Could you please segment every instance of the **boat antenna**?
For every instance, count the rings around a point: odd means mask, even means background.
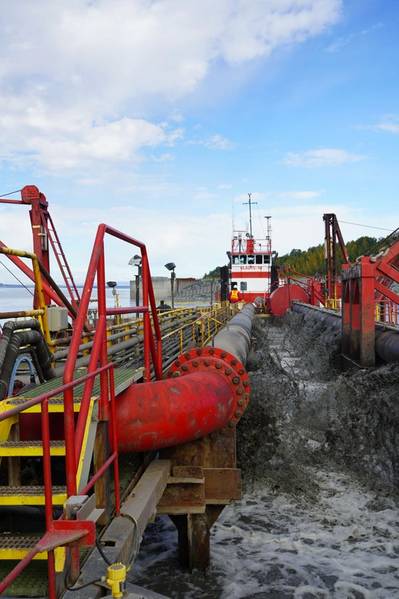
[[[266,228],[266,239],[268,251],[271,252],[271,226],[270,219],[271,221],[271,216],[266,216],[263,218],[265,218],[267,223]]]
[[[257,202],[252,201],[252,193],[248,193],[248,202],[243,203],[243,205],[248,205],[249,207],[249,220],[250,234],[250,238],[253,238],[252,223],[252,207],[253,205],[257,205]]]

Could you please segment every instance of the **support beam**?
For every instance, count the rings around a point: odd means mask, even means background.
[[[147,468],[124,502],[121,507],[121,516],[114,518],[104,532],[100,540],[103,552],[111,563],[120,561],[127,565],[133,562],[137,554],[145,528],[156,512],[156,507],[166,487],[172,464],[167,460],[154,460]],[[99,578],[105,574],[107,567],[97,548],[95,548],[82,567],[80,576],[75,585],[80,586],[94,579]],[[68,591],[63,595],[63,599],[89,599],[96,599],[105,595],[104,589],[96,585],[92,585],[80,590],[78,594],[74,591]],[[144,590],[143,597],[147,596]]]

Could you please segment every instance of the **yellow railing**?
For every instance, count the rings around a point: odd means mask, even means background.
[[[377,301],[375,307],[375,317],[376,321],[395,326],[399,326],[399,305],[395,304],[390,301]]]
[[[332,310],[336,311],[340,311],[341,309],[341,298],[327,298],[325,302],[325,307]]]

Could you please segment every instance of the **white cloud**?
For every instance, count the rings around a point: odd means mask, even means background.
[[[391,116],[387,116],[376,125],[375,124],[375,129],[395,134],[399,134],[399,117],[393,115]]]
[[[212,136],[207,140],[203,143],[210,149],[225,150],[233,149],[234,145],[229,139],[221,135],[217,134]]]
[[[210,210],[200,215],[192,215],[176,210],[164,211],[154,208],[120,205],[112,206],[112,219],[108,207],[87,208],[83,206],[77,211],[71,210],[68,206],[53,202],[51,208],[53,219],[76,280],[82,283],[86,275],[92,247],[98,223],[107,222],[117,229],[125,231],[128,222],[130,235],[146,243],[148,250],[152,273],[156,275],[165,274],[164,264],[168,261],[175,261],[177,268],[178,276],[202,276],[205,271],[226,262],[226,252],[229,248],[231,233],[231,218],[229,214]],[[29,250],[33,244],[27,211],[20,207],[15,207],[15,211],[0,206],[0,239],[6,243],[12,240],[13,246]],[[133,274],[128,262],[134,250],[131,245],[106,237],[106,255],[107,277],[113,280],[128,280]],[[12,281],[11,277],[0,266],[0,282]],[[60,280],[53,260],[52,270],[55,280]],[[15,219],[17,209],[22,218]],[[89,239],[90,243],[82,243],[82,239]]]
[[[4,95],[0,100],[0,150],[2,159],[11,159],[34,160],[50,169],[57,169],[83,167],[92,162],[105,162],[126,161],[136,159],[138,150],[146,146],[172,145],[182,136],[181,129],[171,130],[143,119],[125,117],[107,122],[91,122],[89,112],[78,113],[73,110],[62,111],[55,107],[48,106],[43,102],[29,96],[17,99]]]
[[[298,43],[321,32],[339,18],[342,1],[338,0],[204,0],[99,0],[91,3],[84,0],[45,0],[38,2],[20,1],[7,3],[6,20],[0,35],[1,135],[1,156],[7,160],[30,160],[52,169],[88,167],[90,162],[95,164],[136,159],[141,147],[169,145],[183,134],[166,125],[152,122],[151,106],[165,105],[166,113],[170,113],[170,105],[196,90],[211,69],[232,66],[269,55],[283,45]],[[231,142],[216,134],[209,141],[210,148],[227,149]],[[172,111],[171,122],[181,121],[180,110]]]
[[[298,153],[288,153],[283,161],[285,165],[310,168],[318,167],[340,166],[349,163],[357,162],[365,158],[364,156],[349,152],[343,149],[333,148],[320,148]]]
[[[198,145],[203,146],[209,149],[216,150],[229,150],[234,148],[235,144],[227,138],[219,134],[215,134],[203,139],[191,139],[188,143],[192,145]]]
[[[359,31],[353,32],[345,36],[338,38],[326,47],[326,51],[330,53],[335,53],[340,51],[344,48],[351,44],[356,40],[363,37],[368,35],[381,28],[384,25],[380,22],[375,24],[368,28]]]

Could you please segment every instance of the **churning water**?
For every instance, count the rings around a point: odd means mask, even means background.
[[[294,317],[284,323],[269,322],[256,326],[257,350],[251,360],[253,367],[251,404],[239,425],[239,457],[246,489],[242,499],[226,508],[212,530],[212,562],[207,574],[180,571],[177,559],[177,534],[167,518],[160,518],[147,530],[139,557],[130,576],[132,581],[170,597],[193,599],[207,598],[308,599],[389,599],[399,597],[399,536],[398,503],[394,487],[397,483],[396,409],[393,404],[398,401],[399,369],[395,367],[341,374],[333,365],[337,339],[316,328],[307,331]]]

